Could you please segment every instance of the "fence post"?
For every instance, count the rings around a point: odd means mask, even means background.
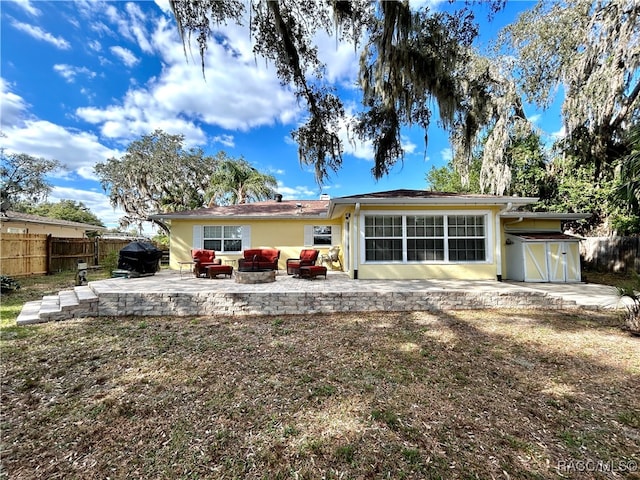
[[[47,275],[51,274],[51,270],[52,250],[52,234],[48,234],[46,240],[46,273]]]

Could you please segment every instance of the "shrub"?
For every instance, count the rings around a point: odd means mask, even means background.
[[[110,272],[117,269],[118,262],[119,258],[119,252],[114,250],[110,252],[103,258],[102,262],[102,266],[105,271]]]
[[[625,322],[625,326],[632,335],[640,336],[640,276],[635,272],[633,282],[628,285],[618,288],[619,296],[630,299],[630,303],[626,305],[627,311]]]
[[[1,293],[8,293],[20,289],[20,284],[14,279],[5,275],[0,276],[1,288],[0,286]]]

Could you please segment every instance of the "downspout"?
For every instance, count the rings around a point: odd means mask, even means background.
[[[496,256],[496,273],[497,281],[500,282],[502,281],[502,238],[500,224],[501,216],[505,213],[509,211],[513,208],[513,202],[508,202],[505,208],[499,211],[495,219],[495,224],[496,240],[495,244],[496,248],[495,252]]]
[[[358,279],[359,253],[360,237],[360,204],[358,201],[355,206],[353,227],[355,235],[353,235],[352,243],[353,245],[353,279],[356,280]]]

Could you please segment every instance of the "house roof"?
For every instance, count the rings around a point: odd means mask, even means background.
[[[535,197],[504,196],[481,194],[463,194],[447,192],[438,192],[423,190],[415,190],[400,189],[340,197],[331,200],[329,216],[331,216],[334,208],[339,205],[423,205],[501,205],[514,207],[528,205],[539,200]]]
[[[506,204],[511,203],[524,205],[536,202],[539,198],[531,197],[503,196],[483,194],[463,194],[447,192],[438,192],[423,190],[415,190],[399,189],[394,190],[347,196],[332,199],[332,203],[337,204],[368,203],[373,203],[406,204],[410,203],[431,204]]]
[[[396,190],[368,193],[323,200],[273,200],[226,206],[218,206],[187,211],[152,215],[151,218],[162,220],[198,218],[206,219],[235,217],[250,218],[270,218],[331,217],[335,208],[339,206],[361,204],[396,205],[510,205],[521,206],[536,202],[539,199],[532,197],[516,197],[489,195],[463,194],[417,190],[400,189]]]
[[[0,223],[9,222],[15,222],[41,224],[81,229],[88,231],[106,231],[108,228],[89,224],[58,219],[40,216],[26,213],[10,211],[4,211],[0,217]]]
[[[206,218],[224,218],[231,217],[254,218],[289,218],[312,217],[322,217],[326,216],[329,200],[286,200],[278,201],[274,200],[264,201],[197,209],[188,211],[152,215],[151,218],[168,220],[173,219]]]

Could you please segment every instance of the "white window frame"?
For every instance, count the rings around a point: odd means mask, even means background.
[[[226,224],[222,225],[194,225],[193,242],[193,248],[205,248],[205,242],[208,240],[219,240],[222,248],[220,249],[215,249],[216,252],[222,254],[237,254],[247,248],[247,241],[248,237],[247,226],[241,225],[235,225]],[[240,240],[240,250],[224,250],[225,240]],[[222,236],[220,237],[205,237],[205,231],[207,227],[220,228]],[[225,228],[230,228],[239,229],[240,237],[225,237]]]
[[[340,234],[341,230],[340,226],[329,224],[312,224],[304,226],[304,245],[312,247],[325,248],[340,244]],[[315,241],[316,237],[315,230],[317,228],[329,228],[329,233],[325,234],[329,239],[329,243],[324,243],[316,244]]]
[[[359,220],[360,226],[360,258],[362,264],[405,264],[409,265],[420,264],[449,264],[453,265],[468,264],[492,264],[494,260],[494,233],[491,227],[491,210],[449,210],[407,211],[383,210],[379,211],[369,210],[365,212],[361,212]],[[366,216],[402,216],[402,260],[385,260],[381,261],[371,260],[366,260],[366,242],[367,238],[365,234],[365,220]],[[444,231],[444,260],[407,260],[407,218],[411,216],[443,217]],[[465,238],[473,239],[484,238],[485,260],[471,260],[449,261],[449,240]],[[483,217],[484,236],[476,236],[462,237],[453,235],[449,236],[448,217],[453,216],[459,217],[468,216]]]

